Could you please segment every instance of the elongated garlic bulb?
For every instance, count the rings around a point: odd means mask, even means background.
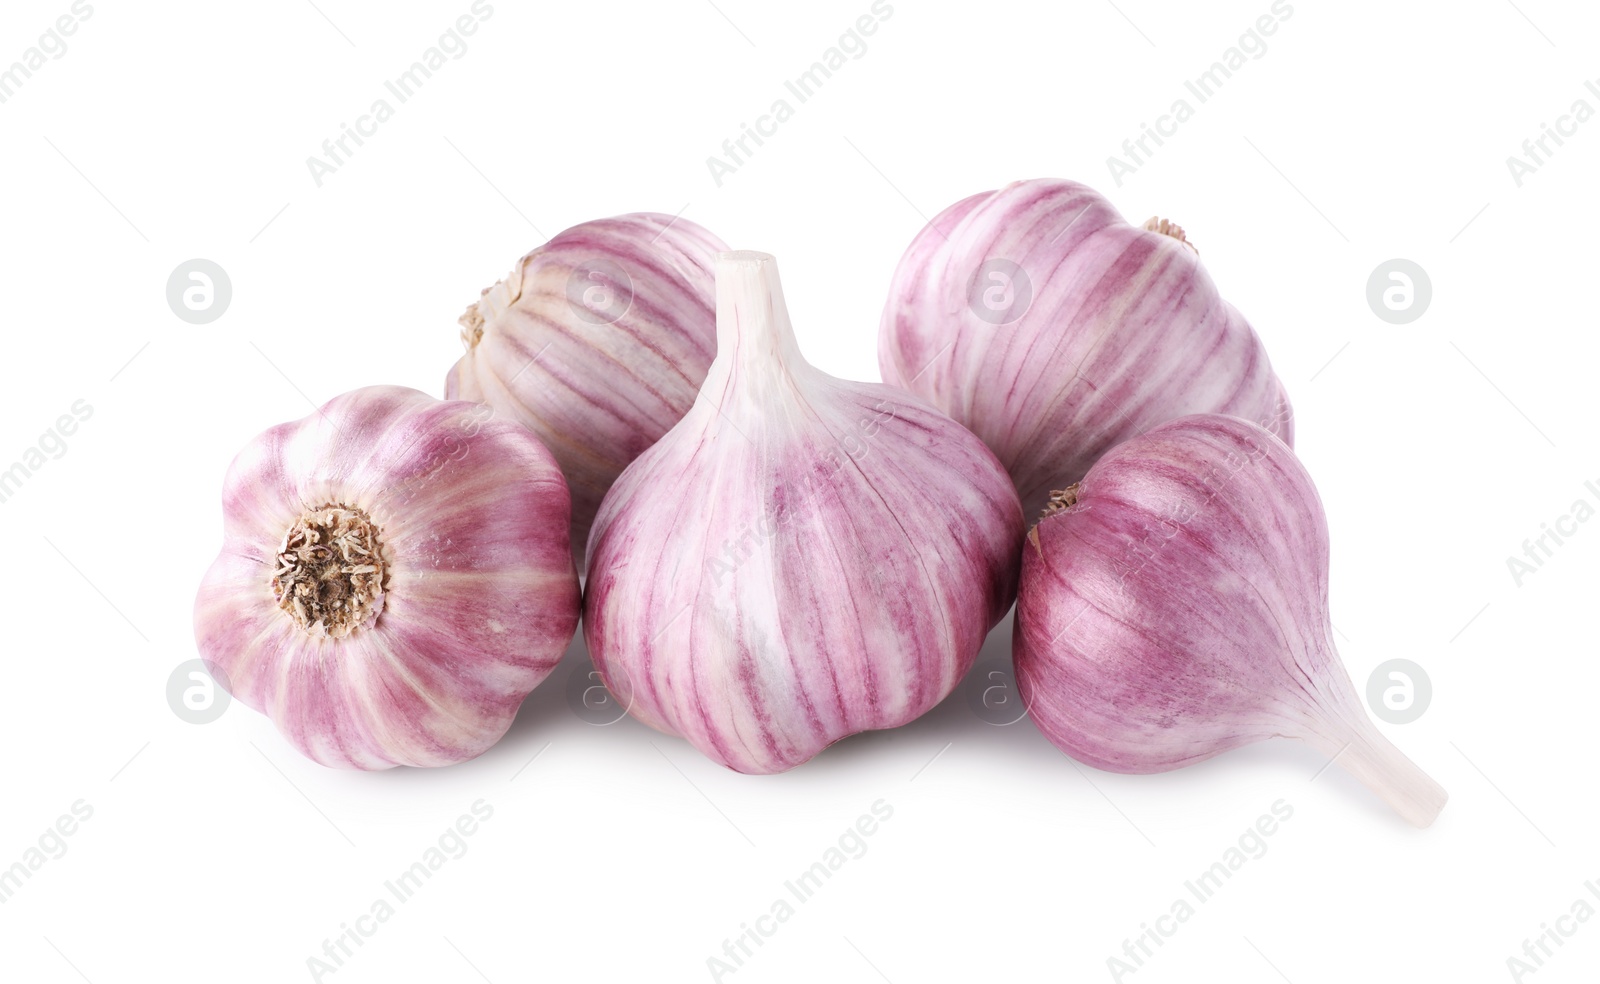
[[[879,355],[883,381],[917,392],[978,434],[1009,470],[1030,517],[1043,507],[1051,491],[1080,480],[1098,457],[1127,438],[1181,415],[1203,412],[1227,413],[1257,422],[1292,444],[1292,416],[1287,398],[1255,333],[1237,310],[1223,300],[1181,228],[1163,219],[1130,226],[1097,192],[1071,181],[1041,178],[966,198],[938,215],[910,244],[895,273],[880,328]]]
[[[575,632],[581,601],[570,553],[568,492],[555,461],[528,430],[482,406],[439,399],[401,387],[370,387],[343,394],[302,420],[275,426],[254,439],[235,459],[224,482],[224,546],[200,586],[195,608],[196,641],[202,658],[219,668],[233,696],[270,717],[293,746],[321,764],[358,769],[444,765],[474,757],[501,739],[525,696],[553,669]]]
[[[772,256],[732,251],[716,259],[718,350],[695,409],[623,473],[603,503],[590,539],[584,632],[597,667],[621,706],[655,729],[682,736],[710,758],[742,773],[777,773],[809,760],[829,744],[855,732],[899,726],[923,714],[952,690],[1013,598],[1023,524],[1020,506],[1002,467],[975,436],[916,397],[883,385],[842,381],[809,366],[799,354]]]
[[[727,247],[708,231],[683,218],[646,212],[587,222],[566,230],[518,261],[509,276],[488,289],[460,320],[467,352],[446,377],[446,398],[481,401],[531,429],[556,457],[572,493],[573,548],[580,564],[590,525],[606,491],[626,465],[663,435],[689,408],[716,352],[712,256]]]
[[[1165,424],[1118,446],[1100,459],[1080,485],[1057,493],[1024,547],[1014,651],[1019,690],[1035,724],[1055,745],[1086,764],[1126,774],[1162,772],[1198,762],[1227,750],[1274,736],[1298,737],[1312,744],[1378,793],[1412,824],[1429,825],[1446,803],[1446,792],[1377,732],[1335,650],[1328,610],[1329,541],[1322,506],[1308,474],[1287,445],[1252,423],[1223,415],[1194,415]]]

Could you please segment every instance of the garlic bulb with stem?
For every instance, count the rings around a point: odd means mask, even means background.
[[[709,232],[685,218],[649,213],[636,213],[582,223],[564,231],[520,260],[506,278],[487,289],[460,319],[466,353],[446,377],[445,397],[483,402],[530,428],[557,458],[572,493],[573,550],[580,565],[591,521],[607,489],[626,465],[663,435],[689,408],[716,350],[711,257],[726,246]]]
[[[1445,791],[1393,746],[1371,723],[1335,649],[1328,609],[1329,540],[1321,502],[1307,472],[1286,444],[1251,422],[1222,415],[1193,415],[1167,423],[1120,445],[1102,457],[1078,485],[1058,492],[1025,543],[1013,649],[1019,690],[1034,722],[1053,743],[1078,761],[1115,772],[1150,773],[1180,768],[1236,747],[1275,736],[1299,737],[1327,754],[1416,826],[1429,826],[1448,799]]]
[[[621,475],[602,505],[590,538],[584,628],[592,659],[619,704],[657,730],[682,736],[708,757],[739,772],[776,773],[805,762],[831,743],[859,731],[896,727],[924,714],[954,688],[1013,599],[1023,525],[1020,506],[1003,468],[975,436],[916,397],[883,385],[838,380],[807,364],[797,348],[773,257],[757,252],[728,252],[716,259],[718,352],[693,410]]]
[[[912,242],[896,269],[880,326],[879,359],[883,381],[915,391],[980,435],[1009,470],[1030,517],[1043,507],[1051,491],[1080,480],[1098,457],[1125,439],[1181,415],[1204,412],[1226,413],[1256,421],[1292,444],[1292,412],[1259,339],[1240,313],[1222,298],[1181,227],[1162,218],[1129,225],[1106,200],[1084,184],[1041,178],[970,197],[941,212]]]
[[[268,429],[239,452],[224,481],[224,547],[202,581],[195,606],[195,634],[201,657],[218,670],[235,698],[268,715],[296,749],[326,766],[361,769],[445,765],[479,755],[504,735],[524,698],[557,664],[576,629],[580,606],[578,581],[569,551],[569,493],[553,458],[527,429],[482,405],[443,401],[407,388],[376,386],[345,393],[303,419]]]

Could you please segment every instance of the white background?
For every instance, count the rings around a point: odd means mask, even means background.
[[[0,868],[16,860],[79,798],[95,813],[0,911],[0,975],[26,981],[302,981],[307,963],[480,797],[494,817],[332,977],[333,981],[711,980],[707,963],[879,798],[895,810],[867,846],[727,981],[1111,980],[1106,964],[1279,798],[1294,818],[1128,981],[1507,981],[1512,956],[1600,879],[1594,832],[1597,522],[1587,525],[1519,588],[1505,562],[1600,482],[1594,435],[1597,119],[1517,187],[1505,160],[1600,80],[1594,6],[1541,0],[1411,4],[1293,2],[1293,15],[1244,68],[1120,188],[1105,164],[1270,7],[1268,1],[921,4],[901,0],[869,44],[719,189],[705,164],[869,8],[867,0],[524,4],[500,0],[463,57],[448,64],[319,189],[304,162],[469,9],[469,2],[98,3],[67,49],[0,107],[0,297],[5,323],[0,463],[9,465],[80,398],[95,414],[1,510],[5,652],[0,686]],[[436,391],[459,350],[455,317],[526,250],[577,221],[635,210],[682,212],[734,245],[777,254],[803,351],[833,374],[876,380],[875,330],[893,264],[927,216],[974,192],[1035,175],[1073,177],[1099,187],[1133,221],[1158,213],[1184,225],[1220,287],[1261,333],[1297,408],[1298,448],[1324,496],[1333,538],[1332,605],[1345,662],[1359,687],[1384,659],[1412,658],[1432,675],[1434,703],[1417,723],[1381,727],[1452,794],[1436,826],[1417,832],[1311,749],[1285,741],[1237,751],[1177,774],[1126,777],[1077,768],[1027,723],[995,728],[972,714],[962,691],[911,727],[849,739],[784,777],[740,777],[632,721],[595,728],[570,712],[563,687],[587,662],[581,646],[529,700],[508,737],[480,759],[440,771],[334,772],[305,761],[242,704],[206,727],[179,721],[163,696],[172,668],[194,656],[189,606],[220,538],[218,491],[225,464],[250,436],[344,390],[381,381]],[[233,305],[212,325],[183,324],[165,304],[168,273],[194,256],[217,261],[232,275]],[[1433,305],[1412,325],[1386,325],[1366,307],[1367,275],[1392,256],[1418,261],[1432,277]],[[21,54],[69,5],[67,0],[9,0],[0,11],[0,66]],[[1526,981],[1592,981],[1600,966],[1598,918]],[[990,638],[985,657],[1009,653],[1009,620]]]

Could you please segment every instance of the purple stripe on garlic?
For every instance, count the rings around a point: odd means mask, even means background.
[[[1443,807],[1447,793],[1384,738],[1370,721],[1336,651],[1328,611],[1329,540],[1321,502],[1307,472],[1286,444],[1253,423],[1222,415],[1193,415],[1165,424],[1115,447],[1093,466],[1080,485],[1058,492],[1025,543],[1013,646],[1019,690],[1034,722],[1053,743],[1081,762],[1115,772],[1150,773],[1184,767],[1236,747],[1276,736],[1301,737],[1373,789],[1410,823],[1427,827]]]
[[[914,239],[897,267],[880,327],[879,358],[884,381],[919,393],[979,435],[1008,469],[1030,516],[1043,507],[1051,491],[1080,480],[1097,458],[1119,442],[1175,417],[1200,412],[1226,413],[1256,421],[1292,444],[1292,411],[1258,338],[1240,313],[1223,300],[1182,229],[1164,219],[1131,226],[1102,196],[1075,182],[1040,178],[970,197],[943,211]]]
[[[195,633],[201,657],[219,669],[235,698],[268,715],[296,749],[324,765],[357,769],[444,765],[477,756],[504,735],[524,697],[554,668],[575,631],[581,602],[568,536],[570,511],[567,487],[553,458],[525,428],[481,405],[444,401],[401,387],[369,387],[339,396],[303,420],[273,427],[238,454],[224,482],[224,547],[201,583],[195,607]]]
[[[1004,470],[977,438],[918,398],[883,385],[838,380],[806,364],[795,341],[772,256],[734,251],[717,257],[717,352],[696,404],[679,424],[624,471],[601,506],[590,541],[584,630],[595,665],[620,704],[653,728],[683,737],[713,760],[744,773],[775,773],[799,765],[848,734],[907,724],[951,692],[1012,600],[1023,524],[1020,506]]]
[[[566,230],[518,261],[509,276],[489,288],[461,319],[467,352],[446,377],[446,398],[482,401],[532,430],[554,455],[570,485],[573,509],[573,549],[580,564],[590,524],[606,491],[625,466],[664,434],[689,408],[716,350],[711,257],[727,247],[708,231],[685,219],[648,212],[587,222]]]

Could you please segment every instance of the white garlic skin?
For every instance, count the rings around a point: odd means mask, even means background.
[[[799,765],[850,733],[903,725],[930,709],[953,689],[1014,597],[1023,525],[1020,504],[1000,463],[973,435],[914,396],[883,385],[838,380],[806,364],[795,345],[773,259],[765,254],[735,251],[718,257],[718,353],[696,405],[681,422],[623,473],[600,509],[590,541],[584,629],[592,658],[620,705],[657,730],[683,737],[713,760],[740,772],[777,773]]]
[[[447,376],[445,398],[488,402],[497,412],[526,425],[556,457],[571,489],[573,550],[580,566],[590,524],[606,491],[624,467],[659,438],[688,410],[716,352],[712,258],[727,247],[711,233],[685,218],[651,213],[636,213],[582,223],[564,231],[519,260],[507,278],[489,288],[461,319],[467,352]]]
[[[307,418],[271,428],[247,444],[230,466],[223,489],[223,548],[199,587],[194,614],[197,649],[242,703],[267,715],[300,752],[326,766],[367,770],[449,764],[478,756],[505,735],[524,697],[554,669],[575,632],[580,607],[579,586],[570,553],[568,492],[553,458],[525,428],[471,403],[445,401],[402,387],[367,387],[336,397]],[[284,604],[286,532],[327,519],[331,512],[358,516],[369,523],[378,547],[374,564],[359,564],[366,546],[356,546],[346,570],[379,569],[347,578],[373,602],[359,617],[343,623],[343,598],[308,625],[306,605]]]
[[[1011,473],[1028,516],[1037,516],[1052,492],[1079,481],[1100,456],[1124,440],[1185,414],[1208,412],[1242,416],[1293,444],[1292,410],[1258,337],[1240,313],[1222,297],[1181,228],[1163,220],[1129,225],[1106,199],[1084,185],[1059,179],[1035,179],[970,197],[946,209],[918,234],[897,266],[880,326],[879,359],[883,381],[917,393],[980,435]]]

